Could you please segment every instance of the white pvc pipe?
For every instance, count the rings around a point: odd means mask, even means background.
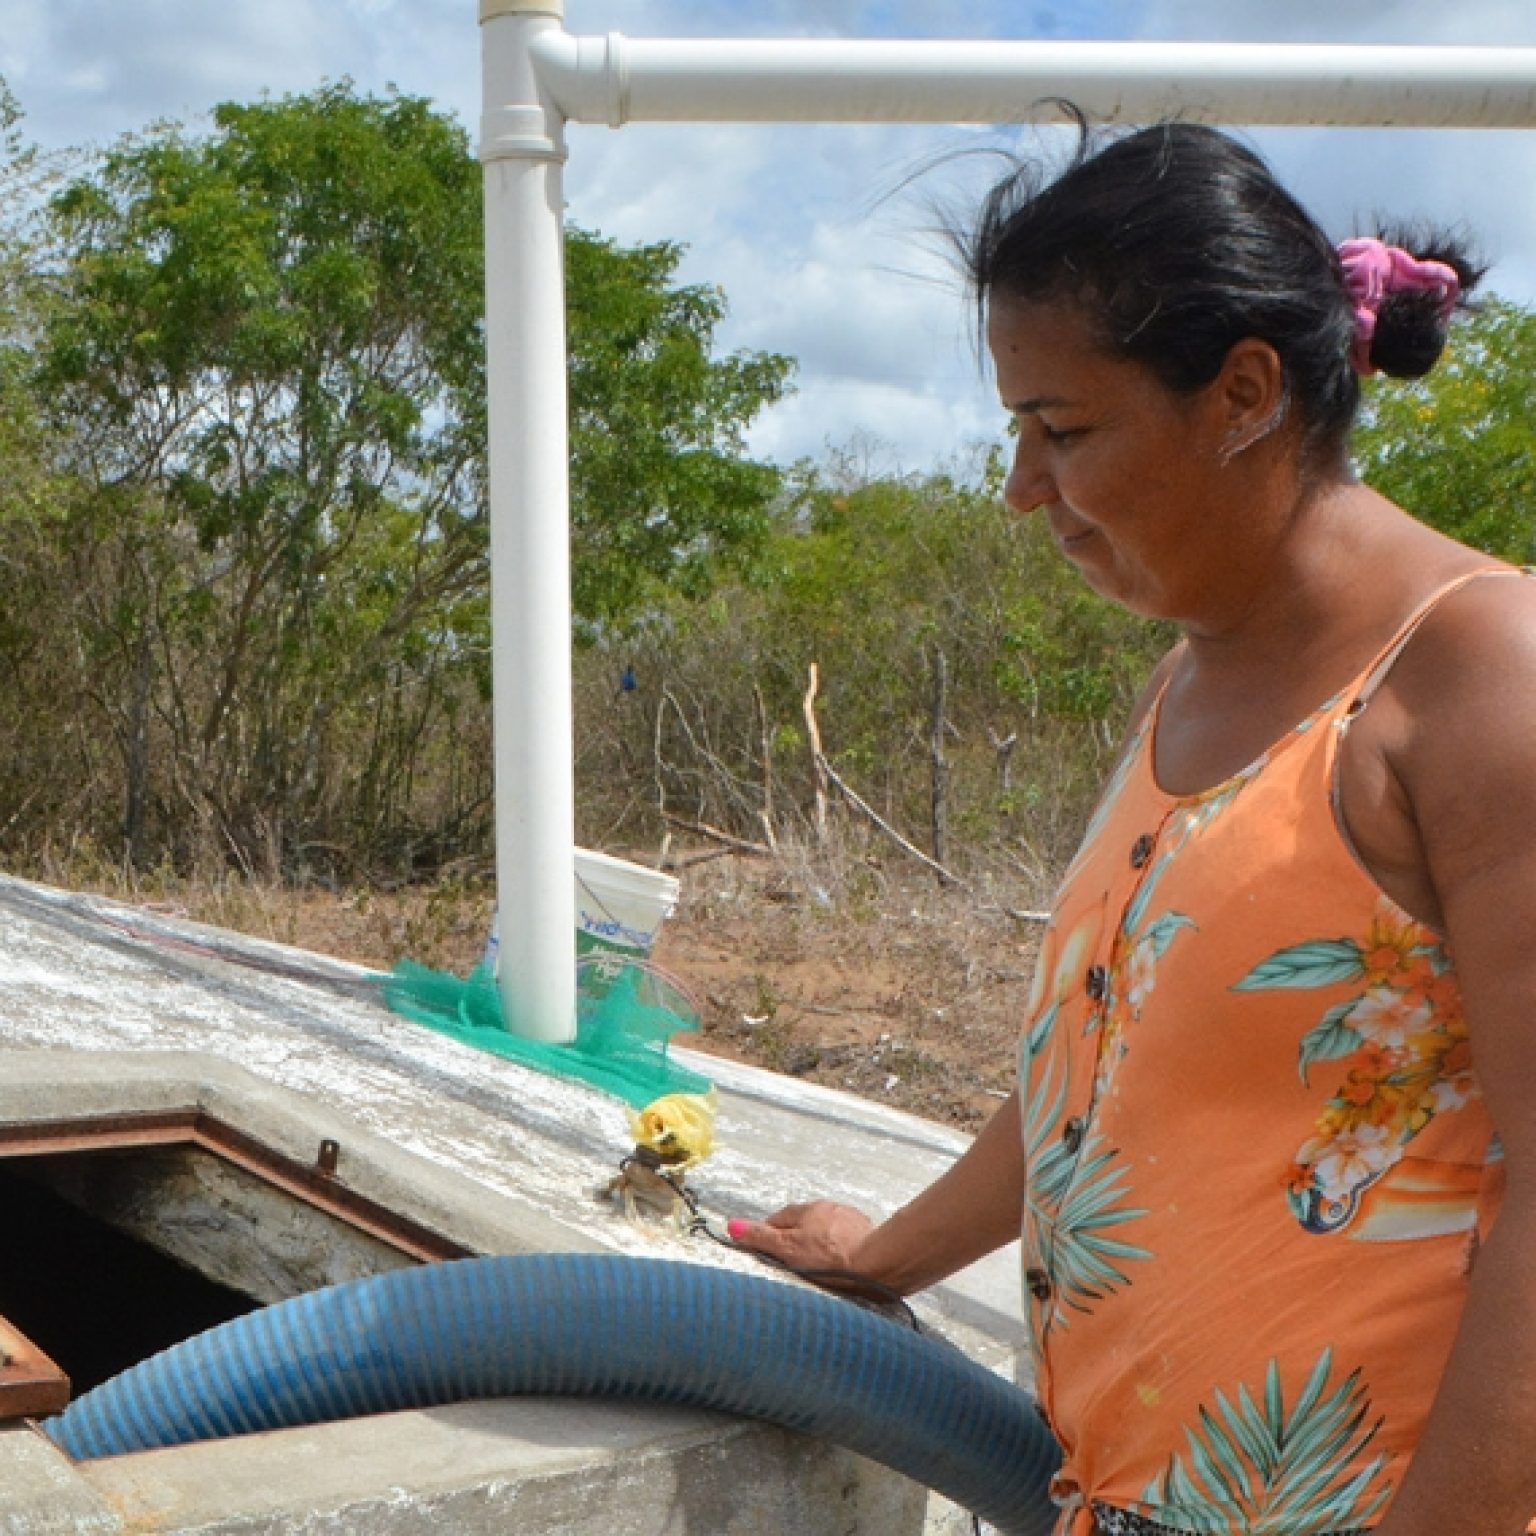
[[[1293,124],[1419,127],[1536,127],[1536,49],[1089,42],[631,39],[617,33],[590,38],[549,31],[534,44],[540,78],[567,120],[615,126],[635,121],[911,121],[1003,123],[1057,118],[1056,99],[1066,98],[1096,119],[1142,122],[1170,117],[1253,125]]]
[[[573,1038],[575,1025],[574,798],[572,764],[568,492],[561,175],[564,120],[620,125],[630,121],[931,121],[996,123],[1053,118],[1061,97],[1100,119],[1143,121],[1172,116],[1249,124],[1511,127],[1536,126],[1536,49],[1329,47],[1209,44],[898,41],[710,41],[572,37],[561,30],[562,0],[481,0],[486,107],[481,148],[486,172],[488,403],[501,990],[509,1025],[518,1034],[558,1042]]]
[[[500,993],[509,1029],[526,1038],[564,1044],[574,1038],[576,1019],[573,758],[565,309],[563,265],[562,120],[538,88],[527,50],[534,37],[558,26],[559,0],[487,0],[483,10],[484,117],[480,152],[485,171],[486,337]]]

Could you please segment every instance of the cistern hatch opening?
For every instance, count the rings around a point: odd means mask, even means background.
[[[93,1121],[0,1128],[0,1230],[10,1234],[11,1261],[0,1267],[0,1420],[45,1414],[148,1356],[264,1304],[415,1263],[464,1256],[464,1248],[351,1191],[338,1176],[339,1149],[334,1141],[319,1142],[314,1165],[300,1164],[204,1114],[177,1117],[102,1117]]]
[[[34,1176],[43,1170],[0,1160],[0,1226],[22,1238],[17,1251],[24,1260],[0,1267],[0,1314],[59,1365],[77,1396],[173,1343],[252,1310],[257,1303],[235,1289],[212,1280],[183,1263],[77,1207]]]

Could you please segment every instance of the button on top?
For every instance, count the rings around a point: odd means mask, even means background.
[[[1048,1300],[1052,1293],[1052,1289],[1049,1277],[1045,1270],[1040,1268],[1031,1268],[1026,1273],[1025,1279],[1027,1287],[1032,1295],[1036,1300],[1043,1301]]]
[[[1140,869],[1148,862],[1152,855],[1155,845],[1153,837],[1148,834],[1143,834],[1135,841],[1130,854],[1130,863],[1133,868]]]
[[[1108,989],[1108,971],[1103,965],[1093,965],[1087,972],[1085,987],[1088,996],[1095,1001],[1101,1001],[1105,996]]]
[[[1085,1125],[1083,1119],[1075,1116],[1068,1119],[1063,1126],[1061,1138],[1068,1152],[1075,1154],[1080,1148],[1083,1142],[1085,1134]]]

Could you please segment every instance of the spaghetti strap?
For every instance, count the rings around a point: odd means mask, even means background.
[[[1350,717],[1358,715],[1367,705],[1416,631],[1444,600],[1475,580],[1491,576],[1525,576],[1536,574],[1536,569],[1510,566],[1486,566],[1464,573],[1435,590],[1412,612],[1382,650],[1361,673],[1358,686],[1345,690],[1343,697],[1348,698],[1347,713]]]

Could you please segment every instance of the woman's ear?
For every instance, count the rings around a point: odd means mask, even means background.
[[[1286,419],[1291,401],[1282,363],[1272,344],[1257,338],[1245,338],[1232,345],[1211,388],[1211,401],[1221,436],[1218,451],[1223,464],[1277,430]]]

